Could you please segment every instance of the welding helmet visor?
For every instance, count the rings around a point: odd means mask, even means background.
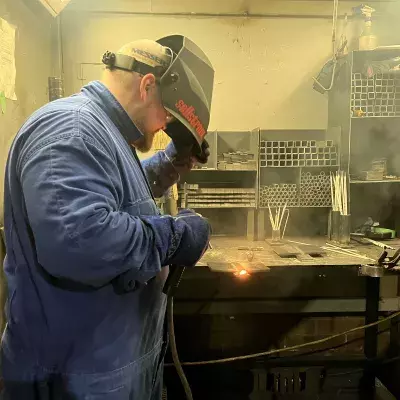
[[[188,134],[192,135],[198,144],[201,145],[209,127],[210,116],[214,79],[214,70],[209,60],[203,51],[194,43],[186,37],[179,35],[171,35],[157,40],[158,43],[171,50],[173,55],[171,64],[160,80],[162,100],[165,109],[183,125],[186,129]]]

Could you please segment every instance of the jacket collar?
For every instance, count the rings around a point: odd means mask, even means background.
[[[90,99],[105,112],[115,125],[128,143],[129,144],[139,139],[143,136],[142,132],[136,126],[118,101],[108,89],[105,85],[98,81],[93,81],[82,88],[81,92]]]

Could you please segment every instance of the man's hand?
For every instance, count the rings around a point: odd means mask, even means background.
[[[180,122],[176,120],[168,125],[165,131],[171,138],[176,151],[175,160],[186,163],[191,168],[196,161],[202,164],[207,163],[210,154],[208,141],[204,140],[200,148],[190,131]]]
[[[209,246],[209,242],[211,234],[211,227],[207,219],[203,218],[201,215],[190,209],[185,209],[180,211],[174,219],[178,225],[182,225],[185,227],[184,232],[179,243],[172,253],[168,255],[168,264],[173,264],[185,266],[194,266],[201,258]]]
[[[202,164],[206,164],[210,155],[209,145],[207,141],[205,140],[204,140],[201,146],[201,148],[199,151],[195,146],[193,149],[193,153],[194,159],[198,162]]]

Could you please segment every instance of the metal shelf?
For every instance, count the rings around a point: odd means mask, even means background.
[[[257,172],[257,169],[217,169],[217,171],[228,172]]]
[[[197,171],[217,171],[217,169],[215,168],[194,168],[190,170],[192,171],[190,172]]]
[[[206,208],[213,209],[222,208],[226,209],[229,208],[233,209],[237,208],[246,209],[254,209],[256,208],[255,204],[254,206],[241,206],[239,205],[237,206],[229,204],[224,206],[222,205],[218,206],[214,205],[207,205],[195,206],[189,203],[188,206],[188,207],[192,209],[201,208]]]
[[[351,116],[351,119],[354,120],[360,120],[371,119],[388,118],[400,118],[400,114],[396,115],[388,116],[362,116],[364,117]]]
[[[201,169],[197,168],[199,169],[192,169],[191,172],[193,171],[212,172],[218,171],[223,172],[257,172],[257,169],[226,169],[208,168]]]
[[[307,206],[291,206],[287,205],[286,208],[329,208],[333,207],[331,205],[317,206],[311,206],[313,205]],[[268,205],[267,207],[263,206],[260,206],[257,208],[262,209],[268,209]],[[284,204],[280,206],[270,206],[270,208],[284,207]]]
[[[387,179],[385,180],[373,180],[369,181],[361,180],[351,180],[350,183],[353,184],[362,184],[379,183],[400,183],[400,179]]]
[[[305,168],[337,168],[340,166],[338,165],[322,165],[320,166],[308,165],[300,166],[260,166],[260,169],[269,168],[267,169],[274,168],[298,168],[296,169]]]

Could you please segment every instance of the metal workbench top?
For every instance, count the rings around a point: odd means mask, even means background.
[[[296,237],[284,239],[282,243],[298,249],[300,254],[290,257],[282,257],[277,254],[275,250],[276,246],[267,241],[249,241],[244,238],[232,237],[213,237],[211,241],[212,245],[212,249],[208,250],[199,263],[199,265],[206,266],[214,272],[234,272],[244,269],[252,273],[261,272],[266,272],[274,268],[285,267],[359,267],[370,264],[374,264],[374,260],[378,259],[383,249],[373,245],[363,245],[355,242],[346,249],[341,250],[336,248],[327,246],[326,238],[322,237],[318,238]],[[322,254],[317,256],[312,256],[303,251],[308,245],[314,248],[320,247]],[[400,247],[400,240],[396,239],[386,242],[386,243],[395,248]],[[345,254],[349,250],[359,255]],[[395,268],[392,272],[399,272]]]

